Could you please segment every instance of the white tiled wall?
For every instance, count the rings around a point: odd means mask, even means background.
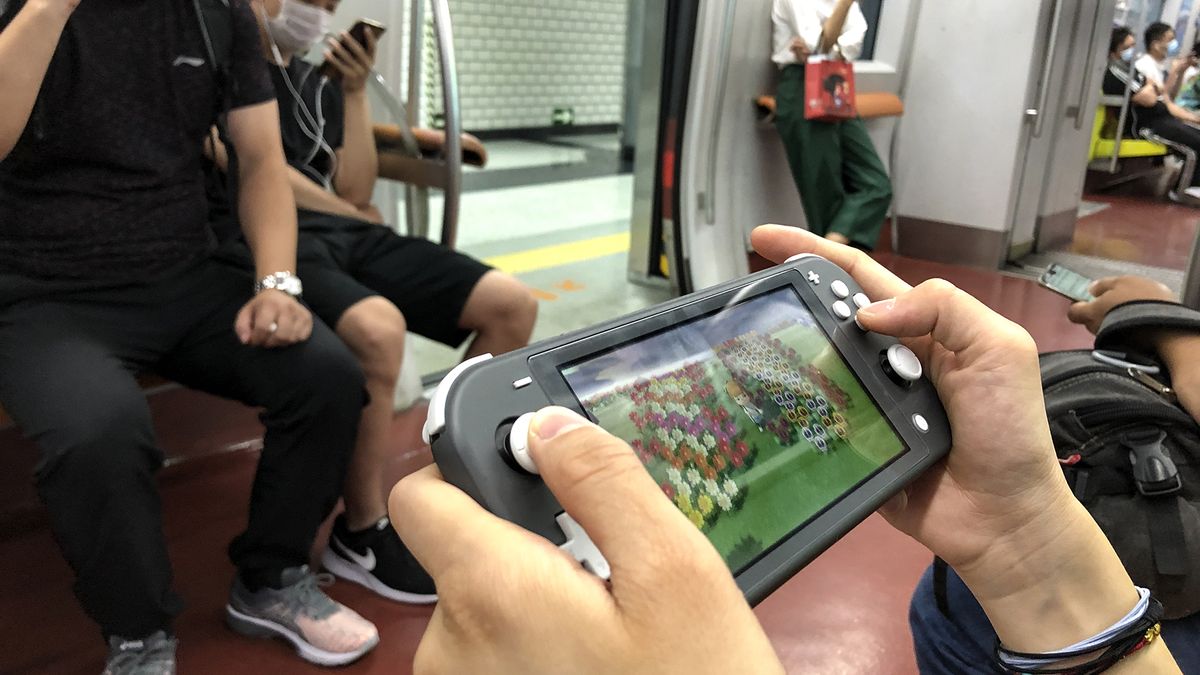
[[[627,0],[451,0],[457,56],[464,129],[483,130],[549,126],[554,107],[574,107],[576,125],[620,123],[622,110]],[[431,31],[426,30],[426,113],[436,113],[442,108]]]

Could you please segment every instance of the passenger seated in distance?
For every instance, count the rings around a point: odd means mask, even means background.
[[[1134,70],[1131,79],[1129,61],[1135,41],[1133,34],[1127,27],[1113,28],[1110,42],[1109,61],[1103,80],[1103,93],[1112,96],[1131,96],[1124,134],[1128,137],[1145,138],[1153,135],[1166,141],[1173,152],[1184,158],[1184,176],[1191,186],[1184,190],[1186,196],[1192,199],[1200,199],[1200,178],[1196,170],[1197,154],[1200,150],[1200,130],[1192,125],[1200,122],[1200,115],[1182,108],[1171,101],[1161,86],[1149,81],[1141,72]],[[1171,199],[1180,199],[1181,195],[1171,192]]]
[[[377,158],[365,85],[375,60],[376,41],[369,30],[365,49],[345,33],[324,42],[325,60],[333,64],[339,77],[324,80],[313,65],[296,56],[324,40],[339,0],[252,0],[277,97],[288,176],[299,210],[298,268],[307,305],[351,347],[365,372],[370,400],[363,417],[345,491],[346,512],[337,518],[323,562],[332,573],[363,585],[390,599],[407,602],[433,602],[435,588],[387,524],[387,493],[379,472],[395,451],[391,434],[392,405],[407,329],[455,348],[475,334],[465,356],[509,351],[528,344],[538,307],[529,290],[514,278],[462,254],[420,238],[400,236],[381,223],[379,211],[369,204],[377,177]],[[221,255],[243,266],[251,263],[245,241],[235,236],[222,247]]]
[[[783,668],[717,550],[665,497],[628,445],[567,410],[552,407],[539,412],[531,425],[530,450],[547,485],[587,531],[612,566],[611,584],[605,584],[543,539],[487,513],[467,495],[442,480],[434,466],[405,478],[391,491],[390,508],[395,513],[421,512],[422,518],[397,521],[402,536],[437,581],[441,599],[416,655],[416,672],[561,673],[689,672],[696,673],[783,673]],[[800,253],[817,253],[846,269],[873,298],[892,298],[864,308],[858,317],[867,329],[907,339],[922,358],[948,412],[955,443],[951,453],[881,510],[890,523],[957,567],[985,609],[1005,647],[1027,652],[1049,652],[1099,633],[1125,616],[1140,598],[1110,544],[1062,479],[1043,408],[1036,347],[1027,333],[944,281],[931,281],[912,288],[861,253],[796,229],[767,226],[753,232],[755,249],[775,262]],[[1179,672],[1164,641],[1155,640],[1123,661],[1113,672]]]
[[[256,25],[248,3],[230,5],[231,39],[226,87],[218,85],[192,1],[9,0],[0,16],[0,274],[0,402],[42,452],[34,476],[57,542],[75,574],[74,593],[111,648],[105,673],[174,673],[176,652],[171,623],[184,605],[174,590],[155,475],[164,462],[135,372],[152,371],[191,387],[263,407],[266,433],[251,495],[247,527],[228,548],[237,571],[226,618],[238,631],[290,635],[306,658],[326,663],[349,662],[373,648],[379,637],[373,624],[326,596],[306,567],[316,532],[340,496],[365,397],[363,376],[345,345],[290,294],[278,288],[253,291],[255,278],[290,279],[295,266],[295,209],[282,160],[274,93],[259,52]],[[241,157],[239,201],[257,275],[234,273],[211,257],[201,147],[223,101],[229,105],[226,128]]]
[[[1173,28],[1166,23],[1156,22],[1146,28],[1144,35],[1145,53],[1135,61],[1135,67],[1147,80],[1156,84],[1173,100],[1177,97],[1185,77],[1185,71],[1197,63],[1194,54],[1189,53],[1186,57],[1178,58],[1180,46]]]
[[[847,59],[855,60],[862,51],[867,25],[859,5],[851,0],[774,0],[771,18],[774,26],[772,60],[780,70],[776,99],[777,104],[776,123],[801,200],[809,229],[832,240],[869,250],[875,247],[892,198],[890,180],[861,119],[833,122],[805,120],[805,64],[810,54],[827,54],[836,44]]]
[[[918,663],[922,673],[953,675],[971,672],[991,673],[987,666],[994,643],[994,632],[986,614],[953,569],[947,570],[944,611],[938,606],[931,567],[922,577],[913,595],[910,612],[910,621]],[[1200,336],[1175,332],[1158,332],[1148,338],[1148,347],[1153,349],[1170,373],[1172,386],[1183,408],[1200,422]],[[1176,302],[1174,294],[1162,284],[1142,277],[1127,276],[1097,280],[1091,290],[1097,299],[1090,302],[1073,304],[1068,315],[1071,321],[1084,325],[1095,335],[1109,310],[1125,303],[1142,300]],[[1188,668],[1187,672],[1200,672],[1200,613],[1183,618],[1162,621],[1162,635],[1179,664]],[[1192,561],[1199,568],[1200,561]]]

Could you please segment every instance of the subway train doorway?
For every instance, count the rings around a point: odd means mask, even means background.
[[[540,305],[534,341],[576,329],[665,300],[673,293],[660,272],[630,281],[629,262],[634,204],[635,166],[654,161],[658,118],[643,111],[646,105],[657,111],[666,2],[655,0],[571,0],[553,3],[519,0],[498,3],[462,0],[451,5],[462,130],[480,141],[487,155],[484,166],[463,165],[456,248],[514,276],[531,288]],[[409,357],[428,381],[460,361],[462,352],[412,335]],[[421,109],[423,122],[435,128],[444,123],[439,82],[428,74]],[[445,200],[435,190],[428,196],[429,236],[436,240]],[[427,53],[423,70],[437,71],[436,55]],[[648,14],[655,13],[653,39],[647,40]]]

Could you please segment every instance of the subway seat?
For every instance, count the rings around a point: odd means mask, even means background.
[[[856,92],[856,104],[859,115],[862,119],[869,119],[901,116],[904,111],[904,104],[897,95],[885,92]],[[754,101],[760,122],[766,124],[774,121],[776,113],[776,96],[763,94],[757,97]]]

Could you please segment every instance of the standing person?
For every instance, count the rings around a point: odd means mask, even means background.
[[[375,626],[321,592],[306,565],[316,533],[340,494],[365,397],[363,378],[348,350],[297,301],[295,206],[287,183],[271,84],[259,53],[256,25],[247,0],[219,4],[230,39],[227,50],[213,51],[196,3],[189,0],[11,0],[0,15],[0,314],[0,402],[41,451],[34,478],[57,541],[76,576],[74,592],[111,647],[105,673],[174,673],[176,643],[171,626],[183,603],[174,592],[155,478],[164,458],[155,441],[148,406],[133,373],[148,370],[195,388],[262,407],[266,433],[251,495],[246,529],[228,548],[237,571],[227,609],[230,625],[244,633],[286,635],[304,658],[324,664],[349,663],[378,642]],[[221,110],[240,157],[238,208],[254,254],[255,275],[233,275],[212,257],[202,167],[202,142]]]
[[[537,302],[522,283],[471,258],[421,238],[403,237],[382,224],[379,212],[370,203],[379,169],[365,84],[375,63],[376,35],[367,29],[365,46],[344,33],[324,41],[340,0],[252,0],[258,22],[262,49],[277,95],[288,178],[299,211],[298,270],[305,283],[305,302],[353,351],[365,372],[370,401],[362,417],[358,443],[350,465],[345,494],[345,512],[337,518],[322,562],[329,571],[395,601],[415,603],[436,602],[435,586],[388,523],[387,494],[380,471],[394,452],[392,400],[404,352],[407,329],[455,348],[474,335],[465,356],[506,352],[527,344],[536,318]],[[241,267],[253,264],[244,239],[234,236],[222,246],[221,256]],[[335,74],[327,79],[316,66],[296,56],[320,45]],[[218,166],[225,149],[214,139]]]
[[[804,116],[805,84],[805,64],[810,54],[828,54],[836,44],[846,59],[854,60],[861,54],[867,26],[861,10],[853,0],[774,0],[772,13],[774,44],[772,60],[782,70],[776,96],[777,110],[776,125],[782,139],[810,230],[837,242],[871,250],[875,246],[892,197],[891,184],[883,165],[860,118],[838,122],[809,121]]]

